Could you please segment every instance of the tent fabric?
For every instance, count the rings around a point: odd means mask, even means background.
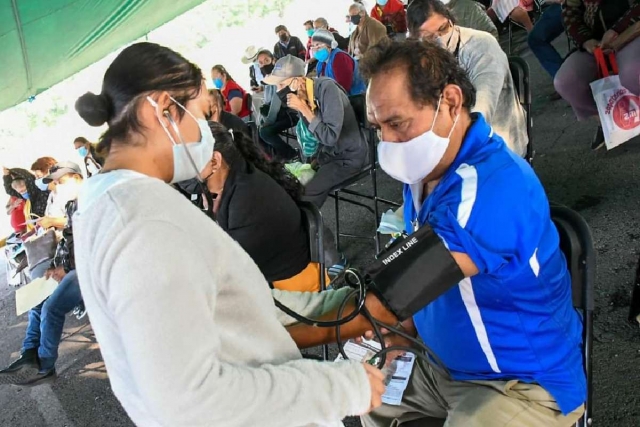
[[[143,36],[152,30],[199,4],[205,0],[5,0],[0,5],[0,111],[13,106],[45,90],[130,42]]]

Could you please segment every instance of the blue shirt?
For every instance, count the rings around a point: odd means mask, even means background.
[[[465,279],[413,316],[413,320],[421,338],[442,360],[456,380],[515,380],[539,384],[553,396],[564,414],[571,412],[586,401],[586,384],[581,351],[582,319],[572,304],[571,283],[564,256],[559,247],[559,236],[550,216],[549,204],[542,185],[529,165],[506,147],[502,138],[495,134],[480,114],[473,114],[473,122],[454,162],[416,213],[410,187],[404,187],[404,218],[407,231],[411,232],[416,218],[420,225],[428,223],[446,244],[450,251],[468,254],[479,270],[479,274]]]

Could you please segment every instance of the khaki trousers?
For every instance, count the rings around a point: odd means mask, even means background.
[[[361,418],[364,427],[433,426],[456,427],[570,427],[580,418],[584,411],[584,404],[566,416],[562,415],[555,401],[550,394],[538,385],[513,381],[453,381],[444,376],[419,359],[415,363],[411,379],[405,391],[401,405],[395,406],[383,404],[380,408]]]

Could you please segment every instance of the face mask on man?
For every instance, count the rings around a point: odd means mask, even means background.
[[[279,40],[284,43],[286,43],[287,42],[289,38],[287,34],[285,33],[280,33],[279,36]]]
[[[45,184],[43,181],[44,178],[40,178],[36,180],[35,179],[35,184],[38,189],[42,191],[47,191],[48,189],[48,184]]]
[[[407,142],[399,143],[380,141],[378,148],[378,157],[381,168],[389,175],[399,181],[410,185],[419,183],[435,169],[442,159],[450,142],[450,137],[457,123],[459,115],[455,119],[451,131],[447,137],[438,136],[433,130],[438,115],[442,97],[440,97],[430,130]]]
[[[215,140],[206,120],[204,119],[198,119],[182,105],[173,98],[170,99],[182,109],[197,123],[200,130],[200,141],[196,142],[188,142],[184,141],[177,125],[167,112],[165,116],[170,122],[181,143],[176,143],[160,116],[158,109],[158,105],[151,97],[147,96],[147,100],[156,110],[156,114],[157,118],[173,145],[173,176],[171,183],[185,181],[196,177],[200,180],[200,172],[204,169],[211,158],[214,148]]]
[[[78,154],[83,158],[87,157],[89,153],[88,154],[88,149],[84,146],[82,146],[77,149]]]
[[[55,193],[57,197],[66,202],[74,200],[78,197],[79,187],[80,189],[80,183],[74,179],[70,179],[64,183],[60,183],[56,185]]]
[[[355,25],[359,25],[361,21],[361,17],[358,13],[358,15],[351,15],[350,18],[351,23]]]
[[[260,67],[260,70],[263,75],[263,76],[267,76],[271,74],[273,70],[274,66],[274,64],[267,64],[262,67]]]
[[[328,49],[323,47],[314,51],[314,58],[321,62],[325,62],[329,59],[330,53]]]
[[[289,94],[294,94],[294,96],[297,92],[297,90],[293,91],[290,86],[289,84],[282,89],[276,92],[276,94],[281,101],[283,105],[287,105],[287,98]]]

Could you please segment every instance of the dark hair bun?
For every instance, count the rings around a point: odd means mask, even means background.
[[[90,125],[96,127],[100,126],[106,123],[109,118],[109,101],[105,95],[96,95],[88,91],[87,93],[79,97],[75,104],[75,108],[79,115]]]

